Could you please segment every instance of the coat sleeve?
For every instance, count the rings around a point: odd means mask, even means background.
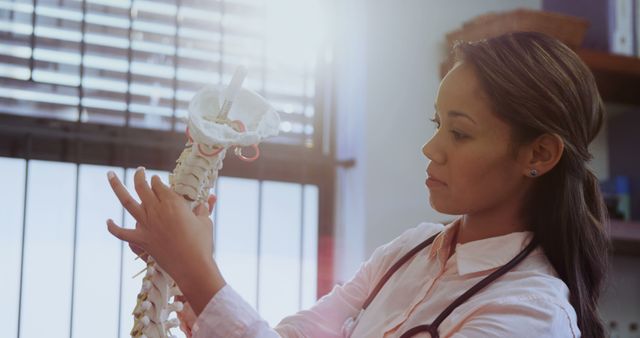
[[[547,299],[531,299],[524,301],[493,302],[484,306],[468,317],[450,337],[454,338],[485,337],[551,337],[578,338],[582,335],[576,324],[575,313],[572,309]]]
[[[352,279],[342,285],[335,286],[332,291],[320,299],[310,308],[284,318],[275,328],[271,328],[267,322],[236,292],[228,285],[222,288],[209,302],[198,318],[193,328],[194,338],[247,338],[252,337],[267,338],[322,337],[333,338],[346,336],[346,324],[350,323],[360,312],[361,307],[378,280],[386,270],[407,247],[408,242],[415,240],[416,234],[424,232],[425,228],[416,227],[405,231],[402,235],[390,242],[376,249],[369,259],[361,265]],[[437,231],[441,228],[434,227],[431,232]]]

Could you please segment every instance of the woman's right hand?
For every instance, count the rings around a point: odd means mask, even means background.
[[[183,303],[183,310],[175,313],[180,322],[180,326],[179,327],[182,332],[184,332],[187,338],[192,338],[192,329],[197,319],[197,316],[184,296],[176,296],[174,301],[179,301]],[[133,243],[129,243],[130,248],[137,256],[145,261],[149,260],[148,259],[148,254],[141,248]],[[210,216],[212,212],[215,205],[216,199],[214,195],[210,195],[208,199],[208,209]]]
[[[180,330],[184,332],[187,338],[192,338],[192,329],[197,319],[197,317],[194,312],[190,305],[184,297],[185,296],[177,296],[176,300],[183,302],[184,307],[182,311],[177,312],[177,316],[180,322]]]

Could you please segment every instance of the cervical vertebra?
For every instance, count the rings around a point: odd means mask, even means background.
[[[277,135],[279,130],[279,118],[275,110],[264,99],[254,92],[240,88],[247,71],[240,67],[234,75],[230,85],[224,91],[212,86],[206,87],[197,93],[190,103],[187,136],[188,140],[177,161],[177,165],[169,178],[171,188],[190,202],[192,210],[197,204],[206,202],[210,191],[214,185],[228,148],[235,147],[235,153],[241,160],[252,161],[259,156],[257,144],[265,138]],[[168,319],[171,312],[182,310],[183,304],[179,302],[168,303],[175,296],[182,294],[170,276],[149,257],[142,287],[134,311],[134,326],[131,332],[131,337],[162,338],[172,337],[170,329],[180,324],[176,318]],[[254,153],[252,157],[245,157],[242,153],[242,147],[252,146]]]

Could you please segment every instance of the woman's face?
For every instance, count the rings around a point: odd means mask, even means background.
[[[455,215],[470,214],[487,211],[522,198],[525,185],[524,169],[510,147],[510,127],[493,113],[472,67],[464,63],[457,63],[442,81],[436,99],[436,109],[434,118],[437,129],[433,136],[423,147],[423,153],[430,161],[427,171],[429,177],[426,183],[430,192],[430,204],[438,212]]]

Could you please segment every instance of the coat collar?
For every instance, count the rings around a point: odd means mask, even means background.
[[[455,259],[459,276],[497,268],[507,263],[523,250],[533,237],[533,233],[529,231],[522,232],[515,232],[504,235],[470,242],[462,244],[455,244],[455,252],[452,258]],[[445,226],[444,230],[436,237],[429,253],[429,257],[437,256],[439,263],[444,267],[446,263],[451,245],[455,243],[460,223],[460,218]]]

